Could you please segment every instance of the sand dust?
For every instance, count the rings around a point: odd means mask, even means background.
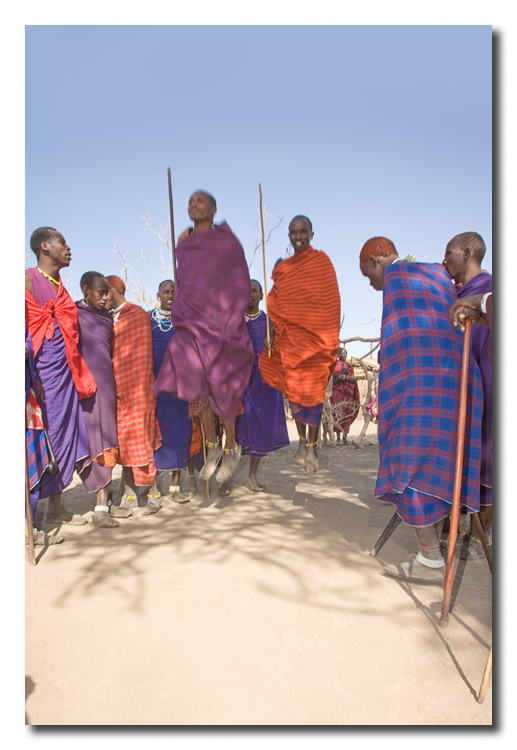
[[[292,459],[294,443],[263,460],[258,478],[268,486],[263,494],[246,490],[247,459],[242,460],[230,498],[221,498],[212,479],[212,497],[207,499],[204,486],[186,506],[167,501],[159,514],[143,518],[138,510],[115,530],[101,530],[92,525],[60,528],[66,542],[41,550],[37,566],[26,565],[26,722],[39,725],[491,725],[492,691],[490,682],[484,704],[475,702],[491,642],[491,577],[485,560],[457,565],[461,580],[447,629],[439,626],[442,590],[438,585],[412,586],[381,576],[381,561],[398,562],[417,547],[413,530],[399,526],[376,560],[368,554],[394,510],[372,498],[379,458],[374,425],[361,445],[320,448],[320,472],[308,477]],[[77,478],[63,496],[67,509],[83,513],[92,509],[94,502]],[[361,424],[353,424],[352,434],[358,434]],[[39,503],[38,519],[47,503]]]

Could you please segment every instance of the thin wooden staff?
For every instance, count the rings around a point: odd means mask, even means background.
[[[207,459],[207,455],[205,437],[205,433],[200,419],[200,424],[202,436],[203,446],[204,464],[206,464]],[[207,497],[210,498],[210,480],[206,478],[205,482],[206,480]]]
[[[477,698],[478,703],[483,703],[485,696],[486,687],[491,673],[492,665],[492,647],[491,645],[485,668],[481,684]]]
[[[465,324],[460,391],[459,417],[458,422],[456,459],[450,525],[446,571],[440,625],[445,628],[448,623],[454,568],[454,556],[456,543],[460,503],[465,435],[468,377],[471,321],[467,318]]]
[[[28,471],[27,448],[25,444],[25,506],[27,531],[28,549],[28,560],[30,565],[36,565],[33,530],[33,521],[31,504],[30,499],[30,492]]]
[[[170,167],[167,168],[168,176],[169,207],[170,211],[171,233],[172,259],[173,259],[173,278],[176,287],[176,260],[175,237],[173,209],[172,183],[171,181],[171,171]]]
[[[267,291],[266,270],[265,247],[265,241],[262,204],[262,196],[261,183],[259,183],[260,207],[260,215],[261,223],[262,239],[263,261],[264,288],[266,312],[267,332],[268,356],[269,358],[271,356],[270,343],[270,326],[268,313],[267,308]]]

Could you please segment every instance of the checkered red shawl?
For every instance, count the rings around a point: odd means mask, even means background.
[[[113,364],[117,390],[117,427],[120,451],[120,463],[124,466],[146,466],[154,461],[154,451],[161,445],[161,434],[155,415],[156,400],[153,391],[154,380],[153,365],[152,338],[148,314],[139,306],[126,302],[114,324],[114,339]]]
[[[380,465],[375,492],[376,497],[404,492],[409,487],[429,497],[429,507],[409,509],[409,516],[403,515],[406,522],[419,527],[437,521],[433,500],[437,498],[451,504],[453,490],[457,435],[463,337],[450,323],[449,310],[457,295],[443,266],[432,264],[397,262],[386,268],[383,293],[383,312],[381,334],[381,360],[378,392]],[[463,476],[461,502],[473,510],[479,510],[482,394],[479,370],[471,355],[470,361]]]
[[[221,418],[234,419],[240,409],[242,394],[250,378],[254,356],[244,318],[251,292],[250,277],[242,246],[224,221],[212,231],[186,236],[177,246],[177,292],[172,306],[171,313],[176,334],[169,343],[155,386],[155,393],[168,392],[186,401],[197,400],[209,405]]]

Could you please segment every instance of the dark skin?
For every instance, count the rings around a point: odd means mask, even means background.
[[[189,198],[188,211],[189,217],[194,223],[194,234],[209,231],[212,226],[217,207],[203,192],[196,192]],[[200,421],[206,440],[212,443],[217,442],[215,414],[208,404],[199,415]],[[236,459],[234,455],[223,454],[222,464],[218,473],[218,479],[223,483],[230,478]],[[236,448],[235,437],[235,420],[222,419],[223,428],[226,435],[225,448],[231,450]],[[211,472],[219,457],[220,451],[219,446],[208,447],[207,458],[205,465],[207,472]]]
[[[344,381],[354,383],[356,382],[356,377],[352,375],[344,374],[332,374],[333,382]],[[339,348],[338,353],[338,360],[345,362],[347,357],[346,350]],[[347,444],[347,435],[343,433],[343,443]],[[341,432],[337,432],[337,442],[340,443]]]
[[[456,300],[451,307],[450,312],[451,323],[464,333],[465,329],[465,321],[467,318],[488,328],[486,316],[480,309],[481,303],[484,293],[481,293]],[[486,507],[481,506],[479,516],[486,534],[491,538],[492,530],[492,505]],[[479,541],[476,533],[472,536]]]
[[[174,282],[168,280],[161,283],[157,295],[157,299],[160,303],[160,309],[166,312],[170,312],[176,293]],[[176,487],[180,485],[181,474],[181,470],[172,470],[172,477],[171,486]],[[176,492],[172,497],[180,502],[185,502],[189,500],[193,493],[192,491],[188,493],[183,493],[176,497]],[[196,490],[194,468],[189,459],[189,474],[190,476],[194,475],[193,491]]]
[[[314,474],[318,469],[319,462],[317,454],[316,445],[306,445],[306,435],[308,444],[312,444],[317,442],[320,429],[320,423],[316,426],[310,425],[308,426],[295,419],[299,438],[299,445],[297,450],[294,455],[295,461],[304,467],[306,474]],[[289,226],[288,236],[295,253],[300,253],[307,249],[311,244],[314,235],[310,223],[306,218],[299,217],[292,220]]]
[[[95,277],[90,286],[85,284],[82,288],[84,304],[95,309],[100,310],[105,309],[106,304],[109,292],[109,284],[104,277]],[[93,522],[100,528],[114,528],[119,526],[118,522],[110,516],[108,511],[95,511],[93,518]],[[108,502],[108,488],[104,487],[97,491],[97,505],[107,506]]]
[[[453,280],[460,282],[463,286],[482,271],[480,263],[474,255],[470,247],[463,249],[457,239],[453,238],[446,246],[445,254],[442,262],[448,273]]]
[[[49,239],[41,243],[38,258],[37,267],[45,273],[57,281],[59,281],[60,270],[69,266],[71,259],[71,251],[62,234],[56,230],[49,230]],[[68,513],[61,504],[61,493],[57,493],[49,498],[46,515],[50,522],[59,517],[66,516],[66,522],[72,521],[72,514]],[[30,278],[26,273],[25,278],[25,288],[32,294],[32,283]]]

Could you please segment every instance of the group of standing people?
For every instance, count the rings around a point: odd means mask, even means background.
[[[196,488],[196,468],[202,481],[215,476],[221,494],[229,494],[241,454],[250,454],[247,488],[258,493],[266,488],[256,479],[260,461],[266,454],[289,444],[283,400],[287,398],[300,437],[294,457],[308,475],[318,471],[318,437],[327,388],[332,380],[332,402],[345,407],[336,427],[346,437],[358,403],[357,382],[340,346],[340,293],[330,257],[312,247],[313,227],[309,217],[298,215],[288,224],[293,255],[275,263],[267,305],[270,321],[258,307],[264,295],[259,281],[251,280],[242,246],[226,222],[215,224],[216,202],[211,194],[198,190],[189,198],[188,213],[194,225],[180,236],[177,247],[177,281],[164,280],[158,288],[156,309],[149,313],[125,300],[125,285],[120,278],[90,271],[81,278],[83,300],[74,304],[61,283],[59,272],[70,263],[71,252],[62,234],[51,228],[38,228],[30,238],[38,266],[26,272],[26,393],[28,470],[33,508],[39,498],[49,498],[45,521],[59,523],[86,523],[85,518],[66,513],[60,497],[76,469],[90,492],[98,494],[93,521],[105,529],[114,527],[138,505],[138,487],[148,487],[144,516],[157,512],[163,503],[156,476],[171,470],[170,497],[187,503]],[[462,349],[462,335],[451,324],[448,313],[456,298],[455,281],[461,297],[491,292],[491,276],[480,268],[486,247],[480,235],[470,232],[455,236],[448,244],[442,264],[417,263],[411,256],[400,258],[393,242],[379,236],[366,241],[360,253],[360,271],[383,296],[378,402],[380,466],[374,495],[394,505],[404,521],[415,527],[420,551],[398,566],[384,569],[388,575],[422,583],[442,578],[445,566],[440,545],[441,526],[451,508]],[[473,337],[461,503],[467,512],[480,511],[485,531],[491,537],[491,332],[476,324]],[[121,501],[110,508],[107,496],[115,463],[123,465]],[[185,468],[189,474],[188,490],[181,492],[180,476]]]

